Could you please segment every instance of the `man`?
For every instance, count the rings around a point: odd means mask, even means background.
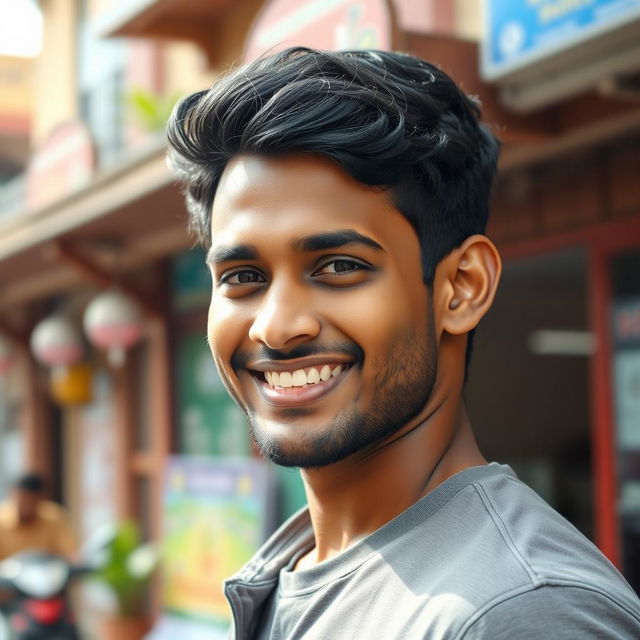
[[[45,484],[43,478],[35,473],[27,473],[16,480],[11,491],[10,500],[0,506],[0,560],[24,550],[41,550],[71,558],[75,551],[75,539],[62,507],[54,503],[44,499]]]
[[[487,463],[476,445],[462,397],[474,329],[492,303],[502,267],[496,249],[484,234],[498,149],[496,139],[479,122],[479,108],[438,68],[410,56],[384,52],[329,53],[297,48],[253,62],[177,105],[168,128],[172,164],[185,184],[188,210],[206,245],[213,282],[208,335],[216,365],[229,391],[248,416],[253,436],[264,455],[279,464],[300,467],[309,506],[285,523],[225,588],[233,613],[232,637],[240,639],[417,639],[640,638],[640,602],[625,581],[592,544],[518,480],[508,467]]]

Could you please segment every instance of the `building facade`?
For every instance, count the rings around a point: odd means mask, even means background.
[[[11,418],[21,433],[26,466],[39,468],[55,479],[84,536],[104,520],[135,516],[152,539],[161,536],[164,474],[172,453],[228,458],[253,456],[242,415],[227,397],[211,362],[204,336],[209,280],[200,252],[191,249],[182,197],[166,167],[162,125],[175,98],[208,85],[228,66],[290,43],[330,48],[400,48],[438,63],[482,102],[484,119],[495,128],[504,146],[489,232],[505,258],[505,276],[495,307],[478,332],[467,400],[486,457],[510,462],[519,474],[597,543],[640,590],[640,259],[640,58],[633,56],[632,36],[621,53],[601,38],[606,26],[623,44],[615,21],[547,50],[537,50],[527,39],[532,29],[555,28],[569,15],[561,2],[521,2],[522,16],[495,15],[491,2],[426,0],[265,0],[178,2],[167,0],[41,0],[45,26],[44,51],[37,62],[31,150],[22,205],[0,216],[0,329],[16,350],[13,384],[20,389]],[[34,361],[29,344],[32,328],[46,316],[61,314],[80,328],[85,307],[98,293],[117,288],[142,308],[145,334],[120,367],[111,366],[102,352],[85,343],[79,393],[68,370],[61,386],[51,383],[51,372]],[[277,520],[302,504],[304,496],[296,473],[278,470],[281,497]],[[638,25],[637,3],[629,2],[624,24]],[[503,48],[490,59],[495,40]],[[574,72],[563,70],[568,56]]]

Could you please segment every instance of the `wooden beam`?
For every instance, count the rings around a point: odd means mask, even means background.
[[[117,281],[114,275],[109,273],[86,257],[82,255],[62,241],[58,240],[48,244],[48,251],[50,258],[64,262],[73,268],[83,279],[93,283],[102,288],[116,287],[136,301],[146,314],[155,318],[163,318],[162,310],[145,294],[129,284],[122,281]]]
[[[0,321],[0,332],[6,336],[20,349],[29,353],[29,335],[10,326],[1,320]]]

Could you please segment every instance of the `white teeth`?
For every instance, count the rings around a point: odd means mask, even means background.
[[[293,384],[292,374],[285,371],[280,373],[279,378],[279,386],[285,388],[290,388]]]
[[[304,370],[300,369],[293,372],[292,377],[292,386],[304,386],[307,382],[307,376]]]
[[[294,386],[301,387],[326,381],[333,377],[338,376],[344,369],[343,365],[338,365],[332,370],[328,365],[324,365],[320,371],[316,368],[309,368],[307,372],[303,369],[299,369],[292,372],[282,371],[284,372],[264,372],[265,379],[271,387],[289,388]]]

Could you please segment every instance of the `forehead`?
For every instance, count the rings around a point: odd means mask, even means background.
[[[414,235],[413,228],[392,203],[388,193],[380,188],[372,188],[357,181],[328,159],[319,156],[299,155],[271,158],[247,155],[241,155],[233,158],[228,164],[221,178],[213,205],[211,230],[213,245],[232,243],[239,236],[258,232],[262,239],[273,238],[281,234],[293,238],[338,228],[350,228],[371,236],[379,241],[398,233]]]

